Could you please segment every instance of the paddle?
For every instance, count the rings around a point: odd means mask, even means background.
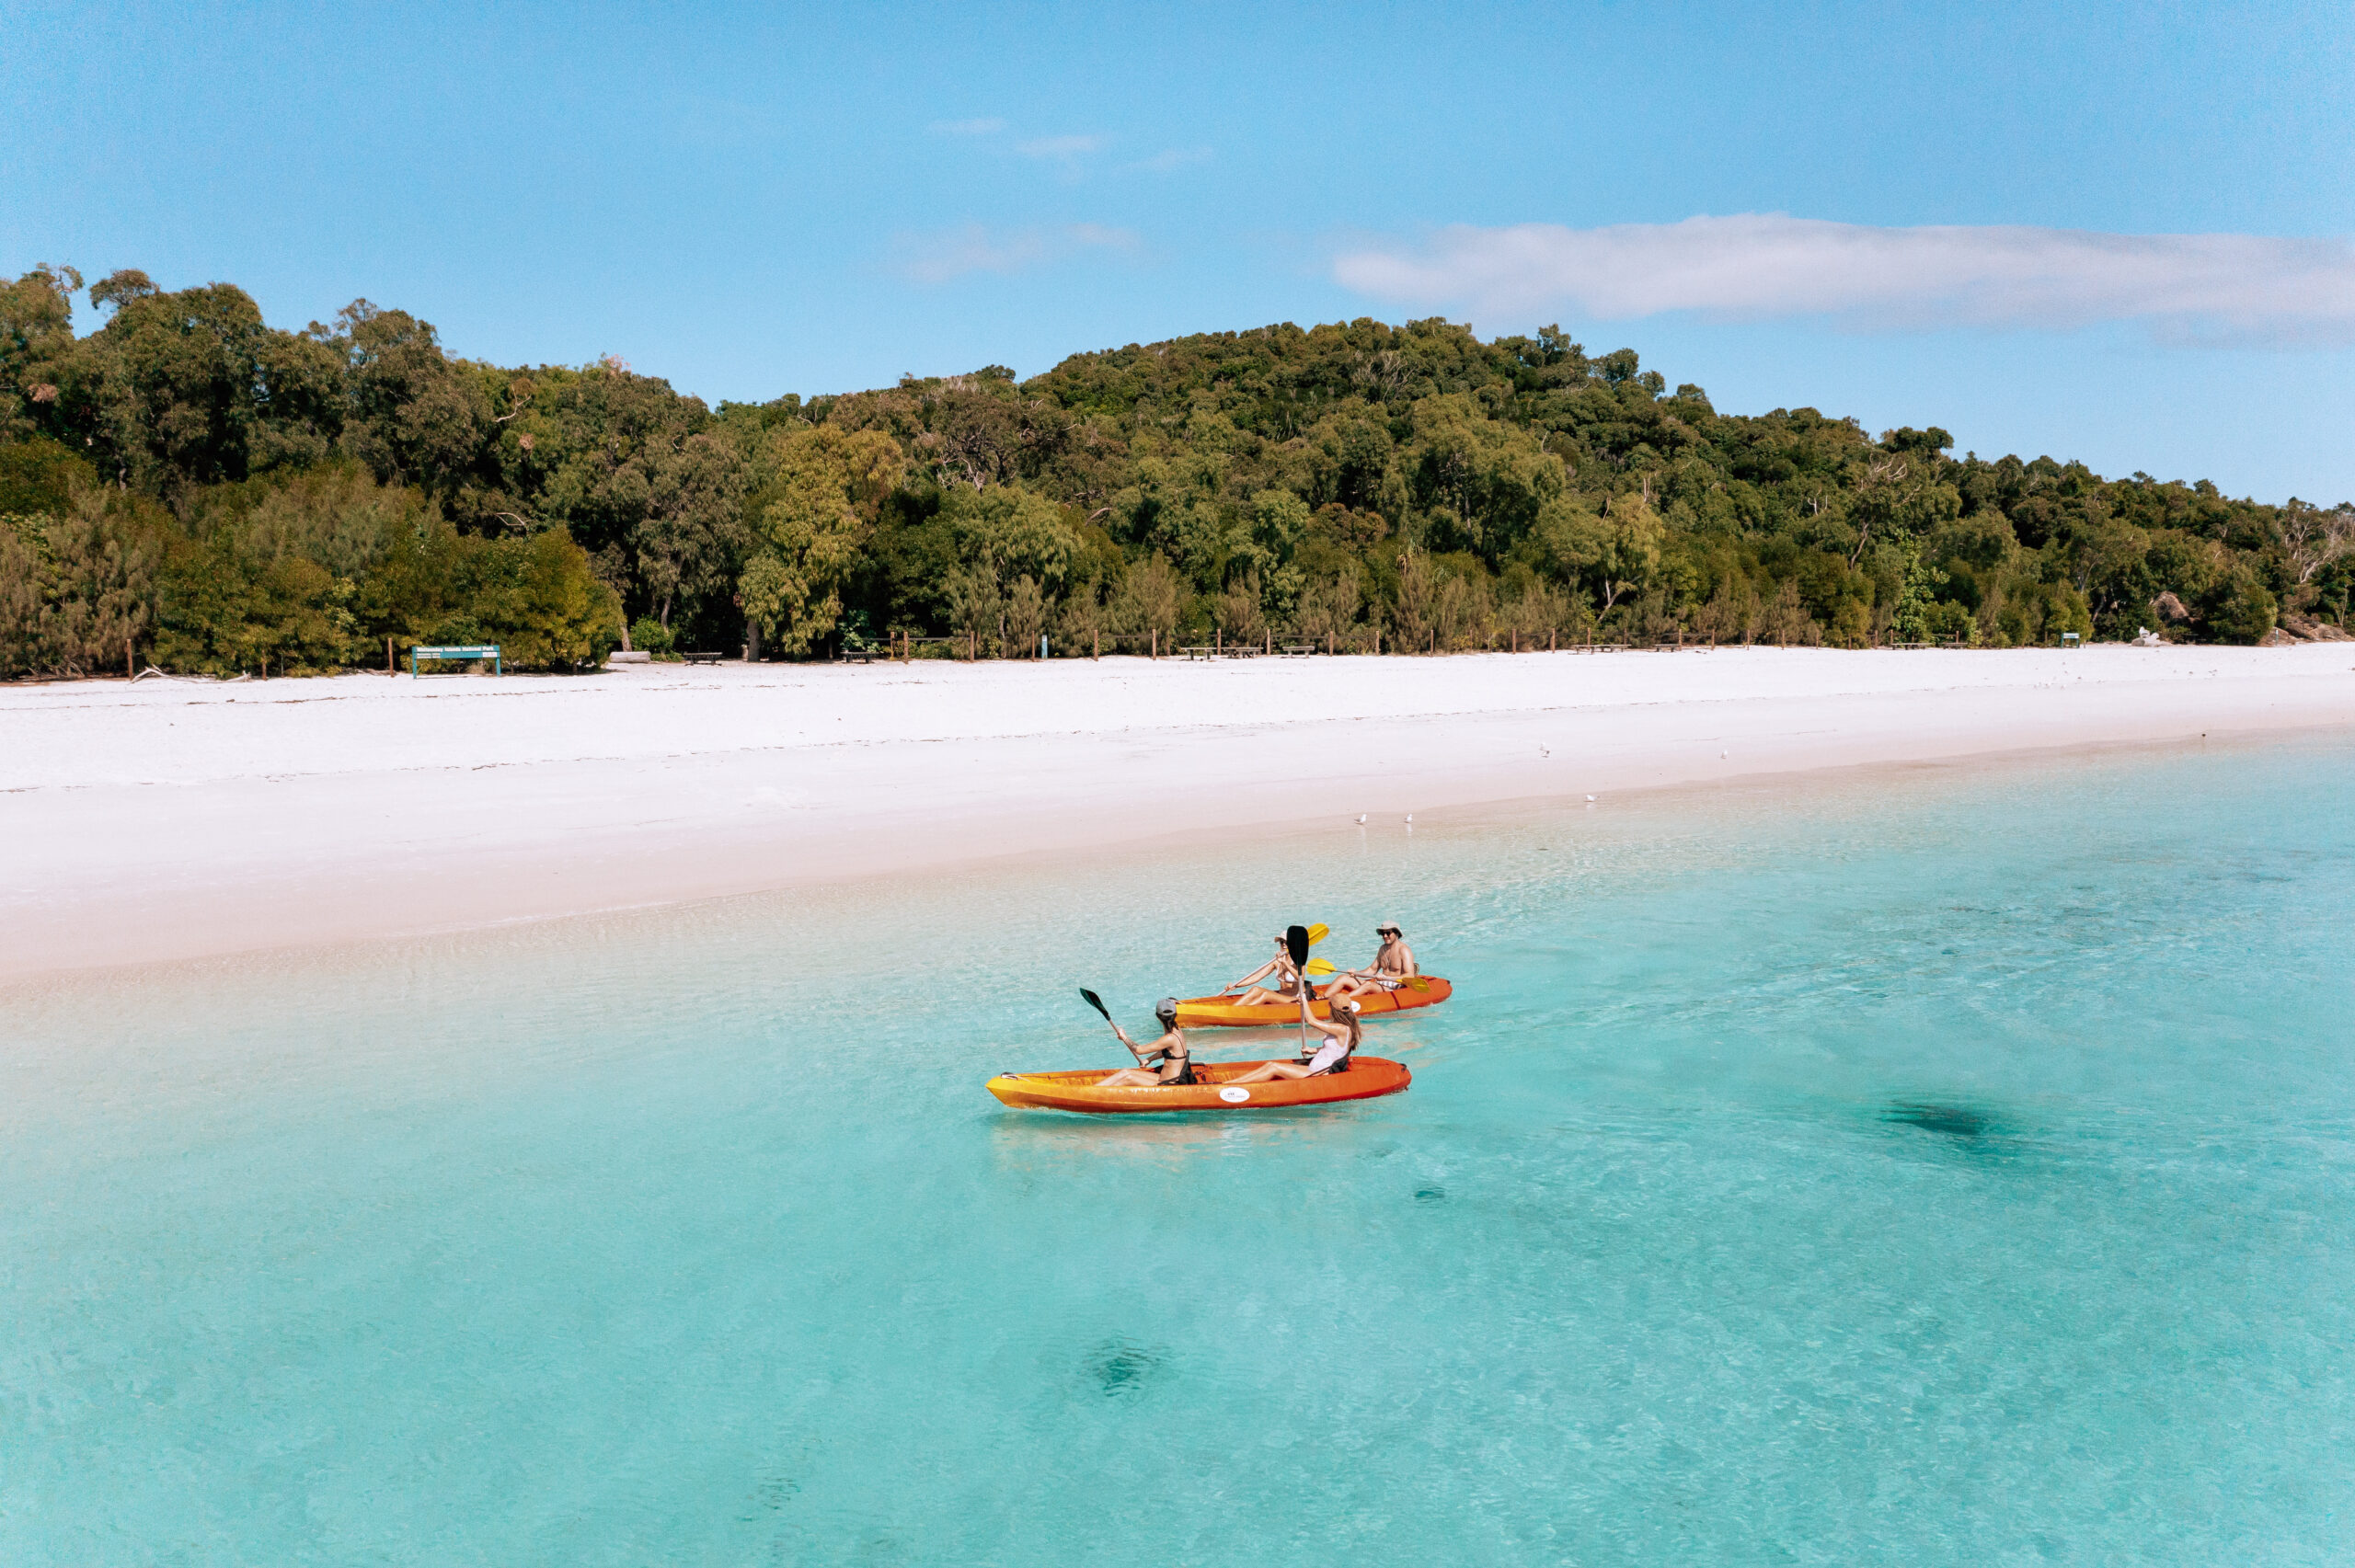
[[[1322,942],[1329,933],[1329,928],[1322,922],[1313,923],[1306,928],[1309,944],[1314,945]]]
[[[1310,960],[1304,967],[1304,971],[1306,975],[1313,977],[1329,976],[1336,972],[1335,966],[1328,960],[1318,958]]]
[[[1108,1010],[1098,995],[1087,988],[1080,988],[1080,995],[1104,1017],[1108,1024],[1113,1024],[1117,1037],[1120,1035],[1117,1025],[1111,1019]],[[1131,1050],[1132,1056],[1136,1055],[1135,1048],[1123,1038],[1121,1043]]]

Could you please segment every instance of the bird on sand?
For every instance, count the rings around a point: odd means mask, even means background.
[[[1361,813],[1356,819],[1357,824],[1361,825],[1365,824],[1367,820],[1367,815]]]

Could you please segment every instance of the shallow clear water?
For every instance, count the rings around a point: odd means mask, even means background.
[[[2355,1068],[2347,939],[2355,899],[2349,745],[2315,741],[1734,789],[1304,835],[1225,854],[1199,850],[586,921],[346,954],[130,973],[0,996],[0,1562],[142,1563],[2335,1562],[2355,1554]],[[1347,961],[1386,913],[1460,990],[1449,1005],[1371,1030],[1418,1078],[1403,1097],[1275,1118],[1109,1121],[999,1110],[979,1087],[991,1070],[1121,1060],[1073,988],[1091,983],[1139,1024],[1153,997],[1239,974],[1286,919],[1329,920]]]

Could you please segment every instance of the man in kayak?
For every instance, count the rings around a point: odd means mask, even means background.
[[[1224,989],[1229,991],[1244,987],[1243,994],[1235,998],[1232,1005],[1247,1006],[1295,1000],[1300,993],[1301,978],[1292,962],[1286,935],[1279,935],[1274,939],[1276,954],[1269,962]],[[1258,983],[1272,977],[1277,982],[1271,989]]]
[[[1156,1004],[1155,1014],[1165,1032],[1151,1047],[1139,1047],[1116,1022],[1113,1026],[1117,1035],[1141,1063],[1137,1068],[1116,1070],[1094,1085],[1097,1088],[1132,1088],[1191,1085],[1197,1082],[1184,1035],[1176,1025],[1178,1003],[1175,998],[1164,998]],[[1158,1067],[1144,1066],[1158,1058]]]
[[[1311,1078],[1342,1070],[1362,1038],[1359,1002],[1340,1000],[1332,1003],[1332,1021],[1315,1020],[1305,997],[1300,1002],[1303,1025],[1324,1036],[1316,1050],[1304,1061],[1271,1061],[1227,1082],[1232,1084],[1247,1084],[1283,1079],[1292,1080]]]
[[[1372,990],[1395,990],[1402,983],[1419,975],[1417,961],[1396,921],[1386,920],[1376,928],[1380,944],[1373,964],[1364,969],[1350,971],[1341,976],[1327,990],[1329,998],[1357,997]]]

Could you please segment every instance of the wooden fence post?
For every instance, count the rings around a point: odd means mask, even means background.
[[[1092,633],[1092,648],[1091,660],[1100,659],[1100,644],[1101,638],[1100,628],[1095,628]]]
[[[1150,647],[1149,658],[1157,660],[1158,654],[1157,627],[1150,629]]]
[[[1272,657],[1272,627],[1265,629],[1265,652],[1268,656]]]

